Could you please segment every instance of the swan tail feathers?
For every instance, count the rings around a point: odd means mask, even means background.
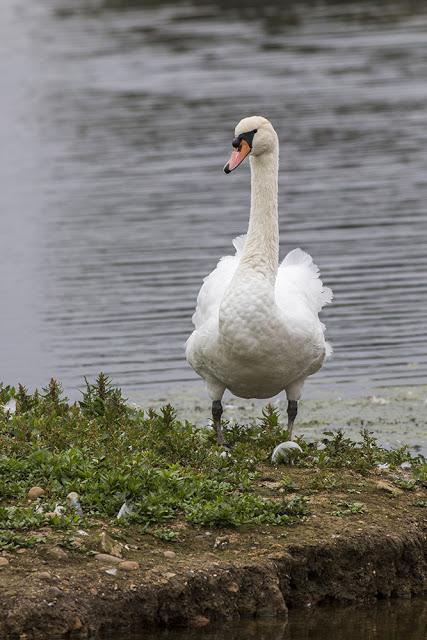
[[[309,306],[313,312],[318,313],[324,306],[332,301],[333,297],[333,292],[329,287],[325,287],[320,277],[320,273],[318,268],[309,254],[299,248],[290,251],[279,267],[278,280],[279,287],[285,296],[290,293],[298,294],[304,297]]]

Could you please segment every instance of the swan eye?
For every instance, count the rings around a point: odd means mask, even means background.
[[[232,146],[237,149],[240,147],[241,141],[239,137],[235,137],[232,142]]]

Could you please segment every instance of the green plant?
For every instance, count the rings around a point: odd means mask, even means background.
[[[341,501],[336,504],[336,508],[332,511],[332,515],[339,516],[339,517],[365,513],[367,509],[365,504],[361,502],[351,502]]]
[[[179,536],[177,532],[167,528],[163,528],[161,529],[156,529],[152,532],[155,537],[160,540],[166,542],[175,542],[179,540]]]

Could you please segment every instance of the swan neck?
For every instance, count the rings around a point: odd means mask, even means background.
[[[241,263],[243,267],[249,266],[266,276],[276,277],[278,266],[279,242],[278,217],[278,149],[274,148],[272,152],[263,154],[257,157],[250,157],[251,173],[251,202],[249,226]]]

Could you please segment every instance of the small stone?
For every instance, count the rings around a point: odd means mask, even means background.
[[[174,551],[170,550],[165,550],[163,554],[165,558],[172,559],[176,557],[176,553]]]
[[[53,547],[47,551],[47,554],[48,558],[56,560],[62,560],[67,558],[68,556],[67,552],[59,547]]]
[[[16,553],[22,555],[20,554],[24,554],[28,551],[24,548],[21,548],[17,549]]]
[[[100,546],[101,550],[107,554],[118,557],[118,558],[122,558],[122,551],[123,545],[120,543],[114,540],[104,531],[100,535]]]
[[[125,571],[133,571],[139,569],[139,563],[135,561],[132,561],[128,560],[126,561],[122,561],[118,566],[119,569]]]
[[[170,579],[176,576],[176,573],[170,572],[166,572],[164,575],[165,578]]]
[[[107,554],[100,553],[95,555],[95,560],[102,562],[108,563],[112,563],[116,564],[122,562],[122,559],[118,558],[118,557]]]
[[[395,497],[403,494],[402,490],[383,480],[378,480],[376,483],[377,488],[385,492],[386,492]]]
[[[230,593],[238,593],[240,589],[238,584],[234,582],[230,584],[227,589]]]
[[[205,616],[199,615],[200,616],[195,616],[191,621],[191,626],[194,628],[201,628],[206,626],[210,624],[210,619]]]
[[[8,559],[4,557],[0,557],[0,567],[3,567],[9,565],[9,561]]]
[[[104,572],[107,573],[109,575],[116,576],[117,574],[117,568],[112,568],[108,569]]]
[[[47,595],[50,600],[58,597],[63,595],[63,590],[58,587],[54,586],[52,586],[48,591]]]
[[[48,571],[43,571],[37,574],[40,579],[46,580],[50,580],[52,576],[51,575]]]
[[[27,496],[29,500],[33,501],[39,498],[45,494],[45,490],[38,486],[36,486],[31,488],[28,492]]]
[[[80,630],[83,626],[83,624],[81,620],[78,616],[76,616],[70,627],[71,632],[72,631],[76,631]]]

